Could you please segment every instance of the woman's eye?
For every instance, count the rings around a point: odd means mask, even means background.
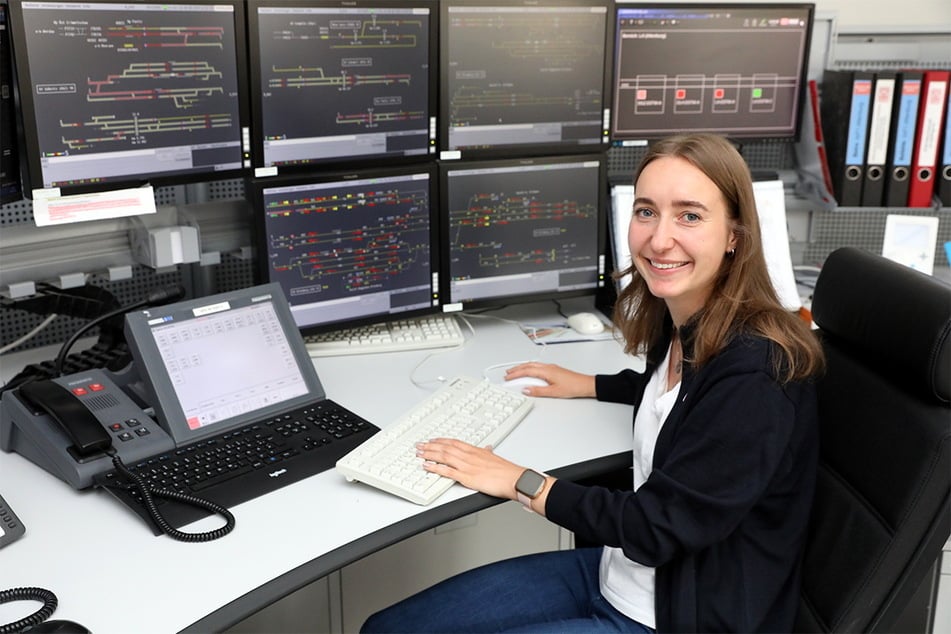
[[[641,218],[648,218],[653,215],[653,211],[648,208],[634,208],[634,216]]]
[[[684,220],[690,223],[694,223],[700,221],[702,217],[698,214],[693,212],[687,212],[682,215]]]

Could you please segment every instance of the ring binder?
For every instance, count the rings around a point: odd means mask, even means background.
[[[923,74],[917,71],[902,71],[899,76],[896,88],[896,104],[892,126],[893,132],[890,142],[884,197],[884,206],[895,207],[903,207],[907,204],[912,158],[917,124],[920,96]]]
[[[935,189],[938,147],[941,141],[941,130],[944,119],[944,109],[946,105],[949,81],[951,75],[950,71],[929,70],[924,72],[924,79],[919,113],[919,121],[910,176],[909,195],[907,205],[911,207],[932,207]]]
[[[833,180],[834,192],[839,204],[843,206],[860,206],[866,156],[866,142],[870,116],[873,74],[865,71],[842,71],[826,70],[823,79],[821,102],[821,111],[829,163]]]

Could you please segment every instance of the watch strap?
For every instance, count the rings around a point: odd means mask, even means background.
[[[535,512],[531,507],[531,503],[532,499],[520,491],[516,491],[517,499],[519,503],[521,503],[525,510],[531,512]]]

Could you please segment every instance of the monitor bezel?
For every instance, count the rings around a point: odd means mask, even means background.
[[[640,146],[678,133],[707,132],[719,134],[738,144],[762,142],[794,143],[800,141],[803,125],[804,105],[807,93],[810,51],[816,11],[814,3],[802,2],[754,2],[750,3],[728,2],[677,2],[673,0],[661,2],[655,0],[643,3],[619,1],[614,5],[611,39],[610,81],[612,94],[609,130],[611,147]],[[768,9],[806,10],[808,16],[800,61],[799,89],[794,106],[795,113],[793,130],[788,133],[735,132],[719,128],[684,128],[674,132],[666,130],[641,134],[620,134],[616,131],[619,112],[614,106],[618,90],[618,56],[620,51],[619,28],[619,13],[625,9],[665,9],[673,11],[701,10],[731,10],[754,11]]]
[[[442,257],[439,239],[441,235],[439,214],[438,175],[435,162],[396,166],[365,166],[353,170],[317,171],[284,175],[279,177],[259,179],[250,179],[245,187],[254,212],[253,228],[257,254],[254,276],[256,283],[272,283],[269,275],[266,221],[264,211],[264,194],[266,189],[275,187],[304,186],[311,184],[326,184],[377,178],[398,177],[426,173],[429,179],[430,257],[431,303],[425,307],[397,312],[383,312],[356,318],[348,318],[297,326],[305,336],[355,327],[436,314],[442,312]]]
[[[438,148],[436,119],[438,110],[439,0],[247,0],[248,14],[248,66],[250,75],[252,131],[251,135],[253,175],[261,178],[286,174],[307,173],[319,168],[338,169],[358,169],[364,167],[386,166],[413,161],[421,162],[432,160]],[[259,7],[276,7],[332,9],[401,9],[424,8],[429,10],[429,29],[428,71],[426,81],[428,117],[425,123],[430,135],[428,153],[416,155],[406,155],[401,153],[356,155],[318,158],[306,163],[273,165],[266,165],[264,156],[263,95],[258,13]]]
[[[325,392],[294,321],[280,285],[273,283],[244,288],[131,312],[126,315],[124,330],[135,363],[134,367],[143,381],[159,421],[179,445],[219,434],[308,404],[326,397]],[[154,338],[150,321],[171,321],[186,316],[188,320],[196,318],[195,311],[212,311],[226,303],[233,307],[243,307],[266,301],[272,304],[307,389],[303,394],[248,413],[239,414],[226,421],[192,430],[188,427],[181,405]]]
[[[563,154],[552,156],[527,156],[515,158],[487,160],[441,161],[439,165],[439,185],[441,217],[442,273],[443,312],[455,312],[476,309],[498,308],[515,304],[547,300],[599,295],[609,281],[610,272],[606,270],[608,254],[607,234],[608,176],[608,158],[606,153],[589,153],[585,154]],[[475,299],[470,301],[453,301],[451,290],[452,278],[451,274],[450,225],[448,218],[450,188],[448,182],[451,171],[503,167],[501,168],[553,164],[579,163],[598,161],[597,206],[598,213],[596,245],[598,265],[598,278],[595,286],[588,288],[562,291],[556,290],[543,290],[528,294],[524,293]]]
[[[32,0],[9,0],[8,8],[10,17],[8,25],[11,35],[16,92],[23,131],[23,141],[20,148],[23,195],[33,199],[35,190],[57,189],[60,195],[83,194],[150,185],[155,187],[215,181],[242,176],[251,162],[247,139],[250,132],[250,107],[246,47],[246,21],[244,0],[175,0],[174,5],[231,6],[234,28],[236,86],[237,90],[236,102],[238,115],[236,140],[241,143],[241,166],[233,169],[204,169],[172,173],[146,173],[118,176],[102,182],[54,185],[46,186],[41,163],[36,105],[33,95],[29,51],[30,44],[25,29],[22,4]],[[113,4],[119,12],[127,2],[123,0],[96,0],[94,4]],[[69,0],[55,0],[78,5],[86,4]]]
[[[613,52],[611,48],[614,7],[612,0],[488,0],[440,0],[439,43],[439,160],[495,159],[516,156],[535,156],[571,154],[589,154],[606,150],[610,141],[608,125],[609,119],[611,77],[609,71]],[[449,11],[457,7],[523,7],[533,9],[552,7],[605,8],[605,16],[601,70],[601,135],[597,143],[579,143],[562,141],[531,144],[523,143],[504,144],[481,147],[449,148],[451,120],[450,115],[449,48],[450,44],[449,21]]]

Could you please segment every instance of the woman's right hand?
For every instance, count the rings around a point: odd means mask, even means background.
[[[595,376],[571,371],[557,365],[534,362],[527,362],[509,368],[505,374],[505,379],[510,380],[521,377],[533,377],[541,379],[549,384],[545,386],[531,386],[524,388],[523,393],[529,396],[540,397],[565,398],[596,397]]]

